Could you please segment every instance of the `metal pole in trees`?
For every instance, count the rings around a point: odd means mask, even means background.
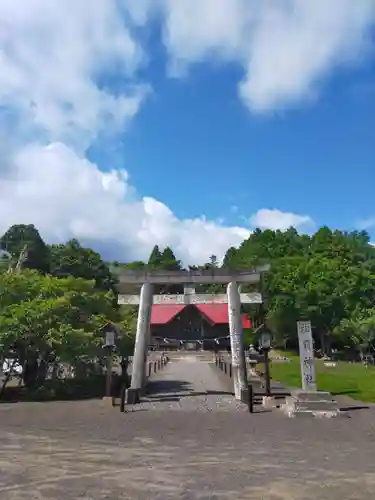
[[[244,349],[241,310],[241,305],[240,296],[237,282],[232,282],[227,285],[228,303],[228,310],[230,337],[232,362],[232,370],[234,385],[235,398],[238,400],[243,400],[247,401],[248,384],[247,383],[247,373]]]

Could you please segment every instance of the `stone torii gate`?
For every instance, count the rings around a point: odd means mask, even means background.
[[[243,398],[248,388],[243,342],[241,303],[262,303],[262,297],[260,293],[240,293],[240,283],[255,284],[260,282],[262,274],[269,270],[269,266],[264,266],[256,269],[236,271],[217,269],[205,271],[157,271],[153,272],[133,271],[121,271],[118,277],[119,281],[119,304],[128,305],[139,305],[131,384],[128,397],[133,401],[139,401],[146,382],[146,363],[150,339],[150,317],[153,304],[185,304],[228,303],[228,311],[232,364],[235,397],[239,400]],[[154,284],[183,284],[185,293],[178,295],[153,295],[153,288]],[[227,283],[227,294],[195,294],[195,284],[215,284],[218,283]],[[125,295],[121,293],[126,290],[128,285],[141,285],[140,295]]]

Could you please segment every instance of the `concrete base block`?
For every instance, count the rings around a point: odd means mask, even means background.
[[[113,406],[114,404],[114,398],[106,396],[102,398],[102,404],[106,406]]]
[[[293,409],[283,408],[282,410],[287,417],[292,418],[299,418],[297,419],[304,418],[309,419],[316,418],[327,419],[340,417],[343,415],[339,410],[333,411],[326,411],[328,412],[320,411],[315,412],[311,411],[294,411]]]
[[[333,411],[322,411],[314,412],[314,417],[319,418],[336,418],[342,416],[342,414],[340,410],[335,410]]]
[[[263,396],[262,401],[262,406],[267,409],[270,409],[275,408],[279,406],[279,404],[275,398],[271,396]]]
[[[338,409],[338,403],[335,401],[297,401],[293,404],[296,411],[324,411],[322,412],[330,411],[334,411]]]
[[[293,391],[292,396],[286,398],[285,404],[280,407],[281,411],[289,417],[292,418],[298,417],[299,418],[311,417],[324,418],[333,418],[340,415],[339,403],[333,399],[331,394],[326,392]]]
[[[311,391],[297,390],[293,390],[291,393],[291,397],[299,401],[332,401],[333,399],[331,393],[324,391]]]
[[[126,396],[125,401],[126,399],[126,404],[132,405],[140,403],[140,396],[141,391],[140,389],[136,389],[128,388],[126,391]]]
[[[281,409],[285,415],[289,418],[299,418],[297,419],[304,418],[310,419],[314,416],[312,412],[302,411],[297,412],[291,408],[282,406]]]

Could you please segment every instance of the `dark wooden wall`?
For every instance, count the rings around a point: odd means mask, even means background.
[[[220,324],[212,325],[196,307],[192,306],[187,306],[184,310],[175,317],[170,323],[163,325],[151,325],[151,336],[156,337],[181,340],[203,340],[203,338],[215,338],[229,335],[229,329],[228,324]]]

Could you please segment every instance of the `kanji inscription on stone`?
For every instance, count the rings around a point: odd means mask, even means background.
[[[302,388],[307,391],[316,391],[317,389],[315,374],[315,365],[312,334],[311,323],[310,321],[297,321],[297,327],[299,343],[299,350],[301,370]]]

